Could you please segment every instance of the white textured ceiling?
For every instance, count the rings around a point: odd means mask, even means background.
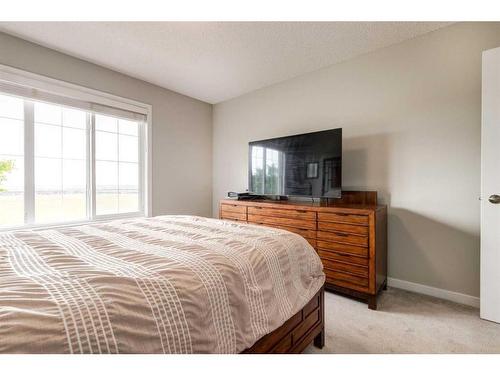
[[[269,85],[349,59],[362,54],[400,42],[434,30],[449,24],[444,22],[0,22],[1,31],[126,74],[210,103],[217,103]]]

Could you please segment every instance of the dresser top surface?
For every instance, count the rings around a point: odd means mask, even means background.
[[[303,210],[320,211],[329,211],[333,209],[359,210],[370,211],[375,211],[385,209],[387,205],[377,205],[355,204],[348,204],[344,203],[340,204],[321,202],[296,201],[292,200],[284,201],[262,200],[248,200],[224,199],[219,202],[221,203],[232,204],[236,204],[244,206],[262,206],[276,208],[287,208],[291,209],[295,208],[299,208]]]

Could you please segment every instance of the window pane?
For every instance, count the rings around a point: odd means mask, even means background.
[[[24,162],[23,157],[13,157],[10,155],[0,155],[0,227],[6,227],[22,225],[24,222]],[[3,135],[0,129],[0,137]]]
[[[13,119],[17,119],[22,120],[24,117],[24,103],[23,99],[18,98],[11,96],[4,95],[0,95],[0,117],[3,117]]]
[[[35,122],[35,156],[40,157],[47,157],[60,158],[62,153],[62,128],[58,126],[40,124]]]
[[[22,192],[18,193],[9,193],[5,192],[0,192],[0,227],[10,227],[19,226],[24,223],[24,197]]]
[[[96,187],[97,191],[108,190],[118,190],[118,162],[96,161]]]
[[[22,120],[14,120],[0,117],[0,154],[4,154],[20,156],[24,155],[24,124]]]
[[[84,219],[87,217],[86,174],[86,161],[43,158],[35,158],[35,222],[40,223],[61,222]]]
[[[63,127],[63,157],[69,159],[74,159],[85,160],[86,156],[86,134],[84,130]]]
[[[71,192],[86,193],[86,162],[83,160],[63,160],[63,174],[62,172],[63,179],[62,184],[64,192]]]
[[[138,191],[121,191],[120,189],[119,196],[119,212],[122,213],[135,212],[139,211],[139,196]]]
[[[35,108],[34,106],[35,112],[35,122],[48,124],[61,125],[62,117],[62,109],[60,106],[48,104],[37,102],[35,102]]]
[[[138,136],[138,128],[139,124],[137,122],[126,120],[119,120],[119,133],[121,134],[125,134],[129,135]]]
[[[63,205],[62,192],[53,191],[47,190],[42,191],[37,191],[35,194],[35,223],[55,223],[64,221]]]
[[[96,131],[96,139],[95,143],[96,151],[96,160],[109,160],[118,161],[118,145],[117,143],[118,139],[118,135],[116,134],[98,131]]]
[[[138,163],[100,161],[96,161],[96,211],[97,215],[101,215],[122,213],[135,212],[139,211],[139,170]]]
[[[69,192],[64,192],[62,198],[63,221],[70,221],[83,220],[87,217],[86,204],[86,195],[85,191],[76,192],[73,191]]]
[[[118,191],[96,191],[96,211],[97,215],[115,214],[118,213]]]
[[[86,129],[86,119],[87,113],[81,110],[71,109],[67,108],[63,108],[62,111],[63,121],[63,125],[69,127],[74,127],[82,129]]]
[[[62,190],[62,169],[61,160],[59,159],[44,158],[36,157],[35,160],[35,190],[38,192],[58,192]]]
[[[0,190],[3,190],[5,192],[24,192],[24,158],[18,156],[14,157],[9,155],[3,155],[0,153],[1,172],[0,176]]]
[[[41,158],[35,157],[35,223],[46,223],[63,221],[62,202],[62,167],[60,159]]]
[[[35,223],[54,223],[86,219],[87,215],[87,151],[86,112],[40,103],[35,103],[35,121]],[[48,125],[44,123],[49,123],[58,125]],[[64,126],[60,126],[64,119]]]
[[[125,135],[119,135],[119,160],[122,161],[134,162],[138,162],[138,137],[136,137]]]
[[[63,160],[63,208],[64,220],[78,220],[85,219],[87,215],[86,176],[86,160]]]
[[[119,189],[122,190],[131,190],[129,189],[138,190],[138,164],[132,163],[119,163]]]
[[[0,227],[5,227],[18,226],[24,224],[24,120],[24,101],[18,98],[6,95],[0,95]]]
[[[96,215],[115,214],[118,212],[118,162],[96,161]]]
[[[118,119],[112,117],[100,115],[95,114],[95,126],[96,130],[106,131],[111,132],[115,132],[115,134],[118,130]]]

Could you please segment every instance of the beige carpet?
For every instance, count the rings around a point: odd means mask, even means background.
[[[500,325],[479,319],[479,309],[473,308],[438,299],[393,288],[388,289],[380,295],[378,311],[369,310],[366,304],[327,292],[325,294],[325,302],[326,340],[324,349],[320,350],[311,345],[306,349],[305,353],[500,353]]]

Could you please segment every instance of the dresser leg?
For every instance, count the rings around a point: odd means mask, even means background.
[[[374,296],[369,296],[368,299],[368,308],[372,310],[377,310],[377,297],[376,295]]]
[[[325,332],[324,327],[323,329],[314,339],[314,346],[320,349],[321,349],[324,347],[325,341]]]
[[[383,285],[383,290],[387,290],[387,279],[386,279]]]

